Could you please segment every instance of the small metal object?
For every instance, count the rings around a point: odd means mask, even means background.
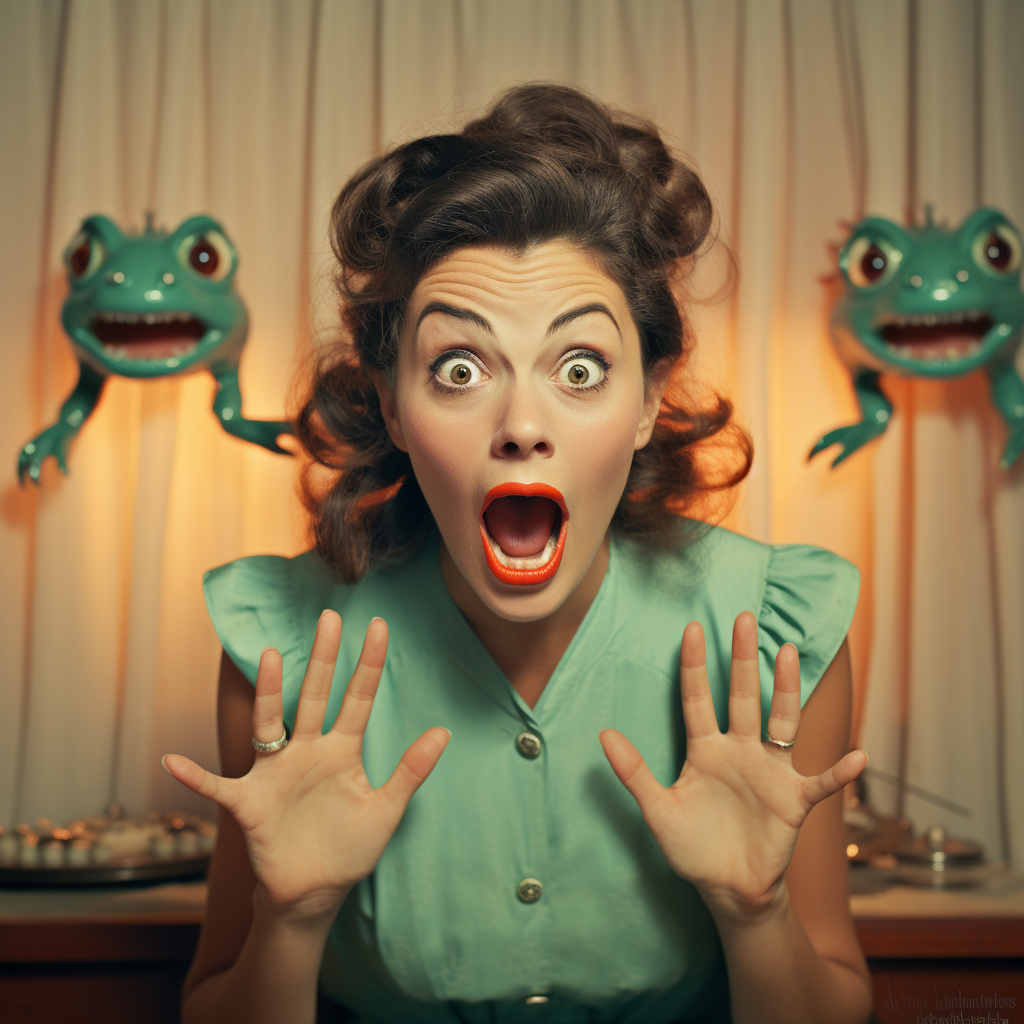
[[[524,757],[528,759],[534,759],[541,753],[542,745],[540,738],[534,733],[527,731],[523,731],[517,735],[515,742],[518,752]]]
[[[258,751],[264,753],[271,753],[276,752],[284,748],[288,744],[290,737],[286,724],[282,736],[278,739],[271,742],[262,742],[252,736],[252,745]]]
[[[789,742],[785,742],[775,739],[768,734],[765,741],[781,749],[786,749],[790,748],[795,744],[796,740],[795,738]]]
[[[532,878],[526,878],[518,884],[516,892],[517,898],[524,903],[533,903],[540,899],[543,892],[543,888],[542,884],[539,880]]]

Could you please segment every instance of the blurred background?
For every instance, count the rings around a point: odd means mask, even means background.
[[[228,437],[210,412],[215,383],[207,373],[144,382],[113,378],[72,449],[67,478],[49,461],[38,486],[19,487],[13,470],[20,446],[52,420],[76,381],[77,363],[58,319],[66,288],[61,254],[83,217],[98,211],[137,231],[150,210],[171,231],[188,215],[205,211],[220,220],[241,254],[237,282],[252,324],[240,371],[246,416],[278,419],[297,405],[312,354],[338,337],[326,223],[331,201],[346,178],[382,148],[426,132],[453,129],[506,86],[535,79],[569,83],[660,123],[672,144],[702,172],[716,202],[721,237],[739,262],[738,285],[723,294],[729,259],[719,245],[695,277],[690,312],[699,340],[690,378],[730,395],[755,441],[755,465],[726,524],[766,542],[822,544],[858,564],[864,584],[851,635],[856,681],[854,740],[870,752],[871,767],[942,797],[960,810],[921,801],[874,776],[875,806],[982,841],[991,857],[1024,865],[1024,472],[996,468],[1006,434],[980,373],[954,381],[884,381],[896,410],[888,432],[835,470],[806,452],[827,429],[859,419],[848,376],[829,343],[826,287],[845,226],[868,212],[903,222],[932,203],[936,220],[957,224],[978,205],[996,206],[1024,225],[1024,5],[1016,0],[33,0],[0,1],[0,380],[0,616],[0,823],[83,817],[116,800],[132,811],[204,808],[160,769],[160,755],[174,751],[216,767],[215,694],[219,647],[203,606],[202,571],[249,553],[295,554],[308,546],[297,484],[300,463]]]

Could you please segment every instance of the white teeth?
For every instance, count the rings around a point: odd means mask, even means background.
[[[946,358],[953,360],[960,358],[961,354],[960,350],[954,347],[949,347],[946,351]]]
[[[106,311],[98,314],[98,320],[105,323],[121,323],[134,324],[145,323],[149,325],[180,322],[187,323],[193,319],[193,315],[185,311],[172,311],[147,313],[146,315],[127,312],[112,312]]]
[[[506,567],[515,570],[526,570],[539,568],[547,564],[553,557],[557,543],[557,534],[553,531],[541,552],[535,555],[526,557],[515,557],[507,555],[487,532],[487,541],[492,551],[499,562]]]

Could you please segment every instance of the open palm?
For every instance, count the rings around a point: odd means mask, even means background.
[[[770,902],[790,861],[798,833],[811,808],[856,778],[868,762],[864,751],[852,751],[821,775],[806,778],[793,769],[791,751],[761,741],[761,712],[756,620],[749,612],[739,615],[734,626],[729,698],[729,729],[723,734],[718,727],[707,677],[703,631],[698,623],[690,623],[684,632],[681,654],[681,687],[687,742],[686,759],[677,782],[666,788],[659,784],[630,740],[615,730],[604,730],[599,737],[614,771],[638,803],[645,819],[673,871],[693,883],[709,903],[719,902],[734,908],[757,908]],[[800,671],[797,650],[789,643],[777,655],[768,734],[785,743],[795,739],[800,719]]]
[[[334,909],[352,885],[371,874],[403,814],[411,796],[431,772],[448,743],[449,733],[444,728],[430,728],[409,746],[389,780],[377,790],[370,785],[362,766],[362,741],[383,668],[387,645],[387,625],[375,618],[368,627],[361,653],[333,727],[321,733],[341,637],[341,620],[335,612],[325,611],[320,620],[300,692],[293,734],[284,750],[256,754],[253,768],[241,779],[218,777],[178,754],[165,757],[168,772],[189,788],[209,798],[232,814],[242,831],[253,870],[269,904],[314,913]],[[281,654],[268,647],[260,659],[253,712],[253,736],[264,743],[276,740],[283,734]]]

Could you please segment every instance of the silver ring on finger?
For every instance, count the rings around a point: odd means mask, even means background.
[[[770,734],[766,734],[766,742],[767,742],[781,749],[787,749],[792,747],[796,741],[796,737],[792,740],[788,742],[784,742],[773,738]]]
[[[289,730],[285,724],[284,730],[280,738],[271,742],[265,742],[258,740],[254,735],[252,738],[252,745],[258,751],[264,753],[274,753],[286,747],[290,738]]]

